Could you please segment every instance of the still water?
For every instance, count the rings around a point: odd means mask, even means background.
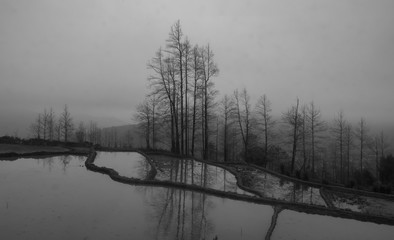
[[[97,152],[97,155],[95,159],[94,164],[100,167],[104,167],[111,168],[118,172],[122,176],[141,179],[145,179],[151,169],[150,163],[146,160],[144,156],[136,152]]]
[[[258,169],[244,168],[243,167],[241,175],[244,184],[250,188],[258,191],[263,196],[291,202],[304,203],[314,205],[326,206],[325,202],[321,196],[318,188],[311,187],[306,185],[284,180],[271,174]]]
[[[207,188],[211,188],[217,190],[243,194],[251,196],[255,196],[255,194],[243,190],[238,187],[236,177],[230,172],[222,168],[197,161],[193,159],[182,159],[159,155],[152,155],[151,157],[157,168],[157,172],[156,179],[195,185]]]
[[[207,194],[171,188],[136,186],[114,182],[108,176],[86,170],[84,163],[85,159],[72,156],[61,156],[38,159],[27,158],[10,161],[0,161],[0,239],[207,239],[212,239],[216,236],[220,239],[264,239],[269,229],[273,229],[272,239],[305,239],[317,239],[327,233],[331,239],[368,239],[372,236],[376,239],[391,239],[394,234],[394,226],[381,225],[331,217],[300,213],[287,210],[280,211],[277,217],[278,221],[275,228],[271,222],[274,211],[273,206],[250,203],[212,196]],[[326,231],[324,225],[328,226]]]

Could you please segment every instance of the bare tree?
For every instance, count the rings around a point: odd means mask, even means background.
[[[343,171],[343,167],[344,147],[344,143],[345,130],[347,123],[344,117],[343,111],[340,111],[336,119],[334,119],[332,130],[336,143],[337,146],[339,146],[339,150],[340,168],[340,178],[343,183],[343,176],[344,176]]]
[[[373,153],[375,157],[375,167],[376,177],[379,181],[380,180],[379,171],[379,165],[380,167],[379,160],[379,154],[380,148],[379,143],[380,141],[379,136],[376,136],[373,140],[369,141],[368,145],[370,149]]]
[[[163,54],[161,48],[156,52],[156,56],[148,63],[148,68],[154,72],[148,78],[150,86],[153,90],[152,94],[157,95],[161,101],[166,101],[170,110],[171,134],[171,151],[174,152],[179,153],[179,138],[178,115],[178,101],[176,73],[175,63],[174,59],[170,57],[166,58],[163,57]]]
[[[55,114],[52,108],[53,107],[51,107],[48,113],[47,118],[48,137],[50,141],[53,141],[54,139],[54,135],[55,119]]]
[[[268,149],[270,144],[269,142],[273,135],[273,129],[276,122],[273,119],[271,113],[272,109],[271,108],[271,103],[265,94],[259,98],[257,103],[256,106],[256,110],[257,114],[261,116],[262,124],[262,129],[264,136],[264,164],[265,168],[268,160]]]
[[[221,102],[222,113],[224,124],[223,129],[224,127],[224,133],[223,150],[224,162],[228,162],[228,156],[229,150],[228,151],[229,142],[228,144],[229,134],[229,128],[231,124],[230,119],[233,114],[234,110],[234,102],[228,95],[224,95]]]
[[[61,135],[62,129],[62,125],[60,117],[56,122],[55,120],[54,131],[55,135],[55,139],[58,141],[60,141],[62,134]]]
[[[89,125],[87,132],[87,138],[90,143],[97,144],[101,144],[101,131],[98,127],[97,123],[93,121],[91,121],[90,120]]]
[[[210,48],[209,43],[206,47],[202,48],[200,52],[201,58],[201,63],[203,86],[203,99],[204,103],[203,107],[204,115],[203,113],[204,118],[203,125],[204,133],[204,138],[203,155],[204,159],[208,159],[208,155],[209,149],[208,150],[209,142],[209,124],[210,114],[208,110],[212,107],[213,98],[217,91],[212,91],[213,86],[212,78],[218,75],[219,70],[213,58],[214,56],[213,52]]]
[[[163,51],[160,47],[155,56],[147,65],[148,69],[152,70],[152,74],[148,78],[152,92],[165,106],[162,112],[167,115],[162,115],[166,122],[170,123],[171,149],[172,152],[184,154],[194,154],[198,126],[196,121],[201,120],[201,139],[204,158],[207,158],[209,142],[209,126],[210,114],[209,110],[213,107],[215,91],[213,88],[212,78],[218,74],[218,69],[213,60],[213,53],[209,46],[203,48],[197,47],[192,48],[188,39],[183,37],[183,33],[180,24],[178,20],[171,28],[168,39],[166,41],[166,47]],[[190,127],[189,128],[190,111],[193,111],[192,116],[191,138],[189,135]],[[197,104],[201,104],[201,115],[197,108]],[[190,107],[189,100],[193,101],[193,110]],[[196,117],[200,114],[200,120]],[[192,94],[191,99],[189,94]]]
[[[300,128],[302,124],[302,117],[300,113],[299,112],[299,100],[297,97],[296,104],[296,105],[291,107],[291,109],[290,109],[282,115],[282,120],[291,127],[292,148],[291,167],[291,172],[293,175],[294,171],[296,157],[298,141],[300,137]]]
[[[199,90],[201,87],[202,71],[201,57],[198,46],[195,46],[193,49],[192,56],[191,67],[193,74],[193,101],[192,122],[192,127],[191,148],[191,154],[194,155],[195,143],[196,132],[197,122],[197,106],[198,94]]]
[[[309,122],[311,138],[311,156],[312,168],[311,170],[313,174],[315,171],[316,153],[316,149],[319,142],[318,140],[321,136],[319,135],[322,134],[326,129],[325,123],[321,118],[321,114],[320,110],[316,108],[314,102],[312,101],[309,106],[307,118]]]
[[[184,154],[184,129],[185,131],[184,124],[184,93],[185,93],[184,89],[185,85],[184,80],[184,69],[185,67],[183,63],[184,57],[184,45],[182,41],[183,33],[181,27],[179,19],[171,28],[167,42],[167,51],[172,54],[174,60],[174,64],[176,71],[174,71],[174,75],[177,75],[179,78],[179,85],[180,119],[177,121],[180,121],[180,139],[177,139],[177,141],[180,141],[180,153]]]
[[[302,169],[305,174],[306,171],[307,164],[309,161],[307,147],[307,139],[309,139],[310,132],[308,127],[307,114],[307,105],[303,105],[301,108],[301,117],[300,119],[301,123],[300,127],[300,131],[302,147],[302,156],[303,160]]]
[[[381,156],[382,158],[386,157],[385,152],[385,151],[389,146],[386,142],[386,141],[383,131],[381,131],[380,136],[379,144],[380,146]]]
[[[66,104],[60,118],[61,130],[62,135],[64,138],[64,142],[68,142],[71,135],[74,129],[73,121],[70,113],[68,109],[68,108],[67,104]]]
[[[146,144],[146,148],[149,149],[151,148],[150,141],[151,143],[150,139],[152,128],[152,110],[148,100],[145,100],[145,101],[141,103],[137,106],[136,113],[134,117],[139,123],[140,125],[143,130],[143,134],[145,137]]]
[[[344,139],[346,146],[346,152],[347,170],[347,181],[351,180],[350,179],[351,160],[350,157],[351,150],[353,146],[353,133],[352,126],[349,122],[348,124],[346,124],[344,132]]]
[[[125,137],[126,147],[128,148],[132,148],[133,136],[131,130],[129,130],[131,129],[127,130]]]
[[[39,113],[35,121],[35,122],[30,125],[30,130],[33,136],[38,139],[41,139],[42,122],[42,115],[40,114]]]
[[[238,91],[238,89],[234,91],[235,105],[236,113],[239,127],[242,138],[242,140],[244,147],[244,161],[247,161],[248,157],[249,140],[250,136],[251,124],[251,110],[250,97],[245,87],[240,94]]]
[[[189,140],[189,95],[188,97],[189,89],[189,76],[193,70],[192,66],[193,54],[192,55],[193,50],[191,45],[188,39],[186,38],[185,42],[183,43],[184,53],[184,58],[183,62],[184,66],[185,84],[185,131],[185,151],[184,151],[187,155],[190,153]]]
[[[79,124],[77,131],[75,132],[76,138],[79,143],[81,143],[85,142],[86,138],[86,128],[83,122],[81,121]]]
[[[43,139],[45,140],[47,139],[47,135],[48,121],[48,114],[46,109],[44,109],[44,111],[42,115],[42,127]]]
[[[366,125],[365,120],[364,118],[361,118],[357,128],[356,131],[356,135],[359,141],[360,159],[360,170],[362,173],[363,169],[363,162],[365,147],[368,140],[368,135],[367,137],[368,129]]]

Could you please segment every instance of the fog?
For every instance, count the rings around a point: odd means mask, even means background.
[[[156,50],[164,44],[171,26],[179,18],[184,33],[192,43],[210,43],[221,73],[214,81],[221,95],[230,94],[237,88],[247,88],[254,100],[265,93],[272,102],[273,113],[279,115],[294,103],[297,97],[306,104],[313,100],[327,119],[333,118],[338,111],[343,110],[348,119],[355,121],[364,116],[368,122],[380,124],[387,123],[394,119],[394,80],[394,29],[391,25],[394,21],[394,2],[389,0],[301,1],[179,1],[112,1],[4,0],[0,3],[0,113],[1,119],[0,134],[10,134],[14,131],[24,131],[29,121],[45,108],[53,107],[58,114],[66,103],[76,119],[92,119],[107,125],[117,125],[130,123],[134,109],[148,91],[146,63],[153,57]]]

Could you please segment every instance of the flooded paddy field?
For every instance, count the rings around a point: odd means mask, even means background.
[[[156,180],[179,182],[187,184],[197,185],[206,188],[211,188],[217,190],[254,196],[255,194],[240,189],[237,185],[237,179],[232,173],[222,168],[192,159],[182,159],[161,155],[150,155],[156,166],[157,170]]]
[[[392,226],[366,222],[361,222],[357,220],[326,216],[319,215],[307,214],[289,210],[284,210],[279,213],[276,227],[271,239],[319,239],[323,240],[340,239],[355,239],[359,240],[378,239],[392,239],[394,235],[394,230]]]
[[[259,204],[218,197],[204,193],[168,187],[159,187],[124,184],[114,181],[105,175],[87,170],[84,164],[87,157],[65,156],[42,158],[21,158],[14,161],[0,161],[0,239],[176,239],[241,239],[328,239],[366,239],[391,239],[394,234],[394,226],[321,215],[303,213],[291,210],[283,209],[267,204]],[[146,165],[141,155],[130,153],[98,153],[98,163],[108,167],[123,168],[123,165],[115,165],[129,159],[139,164],[130,163],[131,170],[122,173],[142,177],[149,168],[138,168]],[[167,170],[157,174],[158,179],[165,179]],[[192,181],[186,173],[186,182]],[[197,176],[193,181],[202,181]]]
[[[385,216],[390,218],[394,218],[394,202],[389,200],[378,198],[357,195],[349,193],[345,193],[329,191],[332,197],[334,206],[340,209],[349,210],[363,213],[372,215],[376,215]]]
[[[150,163],[146,160],[144,156],[136,152],[105,152],[101,151],[96,153],[97,155],[95,159],[94,164],[100,167],[105,167],[113,169],[119,173],[119,175],[132,178],[145,179],[147,175],[151,169]]]
[[[259,169],[248,167],[236,167],[235,169],[239,172],[242,179],[242,183],[246,186],[259,192],[262,196],[290,202],[304,203],[314,205],[327,206],[324,200],[321,196],[318,188],[312,187],[302,184],[290,181],[284,180],[271,174],[266,172]]]

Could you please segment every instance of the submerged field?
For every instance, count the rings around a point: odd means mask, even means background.
[[[259,204],[220,197],[207,193],[172,187],[159,187],[146,185],[124,184],[114,181],[105,175],[87,170],[85,166],[86,157],[70,156],[39,158],[21,158],[15,161],[0,161],[0,191],[4,197],[0,198],[0,239],[215,239],[262,239],[266,237],[273,239],[391,239],[394,234],[394,226],[324,215],[313,214],[286,209],[286,205]],[[154,164],[159,169],[154,181],[180,182],[205,186],[218,190],[258,198],[255,194],[240,190],[236,182],[236,176],[220,167],[189,160],[186,161],[160,157],[154,159]],[[119,174],[138,179],[145,179],[151,168],[148,161],[139,153],[119,153],[99,152],[96,158],[97,165],[115,169]],[[283,186],[274,187],[271,180],[268,184],[257,184],[259,191],[278,189],[283,193]],[[310,192],[311,188],[304,191]]]

